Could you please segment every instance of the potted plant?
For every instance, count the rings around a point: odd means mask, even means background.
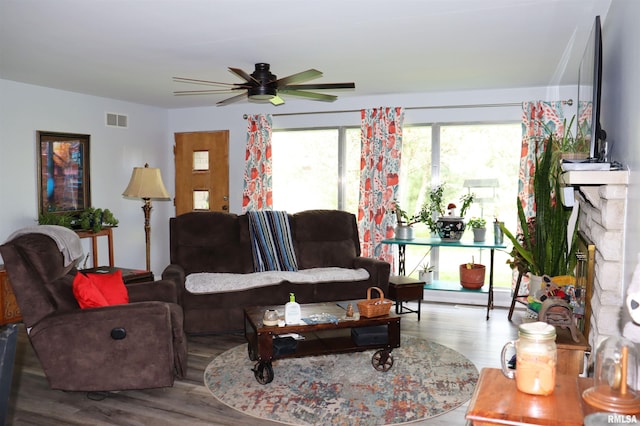
[[[86,230],[90,230],[94,232],[99,232],[105,226],[117,226],[119,222],[114,216],[112,212],[108,209],[90,207],[84,210],[78,215],[74,215],[70,213],[61,213],[43,212],[38,218],[39,225],[57,225],[66,227],[71,229]]]
[[[481,264],[476,264],[472,256],[472,261],[459,266],[460,278],[460,282],[462,287],[466,289],[475,290],[480,289],[484,284],[486,272],[486,266]]]
[[[574,115],[568,125],[565,118],[563,121],[564,130],[561,138],[554,138],[552,148],[555,154],[556,152],[559,160],[583,160],[587,159],[589,155],[590,143],[585,137],[581,135],[580,129],[578,129],[579,137],[574,137],[571,131],[572,126],[575,120],[575,116]],[[548,133],[552,133],[547,127],[546,129]],[[559,163],[559,161],[554,161],[554,163]]]
[[[513,245],[512,258],[509,262],[512,268],[517,269],[522,274],[530,273],[538,276],[547,275],[551,276],[572,275],[577,261],[575,254],[577,249],[577,225],[569,230],[571,210],[565,208],[557,197],[561,190],[559,176],[561,172],[559,168],[554,166],[554,153],[553,149],[556,144],[552,133],[544,143],[546,148],[540,157],[536,159],[536,168],[534,174],[534,200],[536,207],[535,217],[526,218],[520,199],[517,199],[518,218],[522,230],[515,235],[506,228],[503,223],[499,224],[504,234]]]
[[[442,240],[456,241],[460,239],[465,229],[464,216],[474,200],[474,194],[470,193],[466,194],[460,197],[461,207],[458,214],[457,206],[453,203],[448,203],[445,210],[444,197],[445,183],[432,188],[418,215],[420,221],[426,224],[432,233],[437,233]]]
[[[418,216],[411,216],[404,210],[400,206],[399,202],[396,200],[394,200],[394,211],[396,216],[397,222],[395,229],[395,235],[396,239],[406,240],[410,240],[414,238],[412,225],[419,222],[420,220]]]
[[[468,224],[471,228],[474,235],[474,242],[481,242],[485,241],[486,235],[486,219],[479,217],[472,217],[468,222]]]
[[[425,284],[432,284],[433,280],[433,277],[434,267],[429,265],[429,263],[428,263],[421,265],[419,272],[419,280],[425,282]]]

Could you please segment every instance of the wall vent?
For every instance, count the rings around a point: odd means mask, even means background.
[[[112,113],[106,113],[106,127],[111,127],[128,128],[128,116],[120,114]]]

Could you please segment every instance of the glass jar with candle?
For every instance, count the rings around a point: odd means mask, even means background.
[[[515,375],[517,389],[522,392],[535,395],[551,395],[555,387],[557,352],[555,341],[556,333],[555,327],[543,322],[533,322],[520,325],[518,329],[518,340],[509,342],[502,348],[502,371],[505,376],[513,379]],[[515,373],[507,368],[505,356],[507,349],[512,346],[516,349],[516,366]]]

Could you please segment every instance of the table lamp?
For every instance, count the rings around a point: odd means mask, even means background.
[[[151,200],[160,201],[169,201],[170,197],[163,183],[159,168],[150,168],[148,164],[143,167],[134,167],[129,184],[122,195],[128,198],[142,199],[144,203],[142,207],[144,213],[145,221],[144,230],[145,228],[146,256],[146,270],[150,271],[150,224]]]

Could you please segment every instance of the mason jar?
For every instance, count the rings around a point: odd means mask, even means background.
[[[509,342],[502,348],[502,370],[504,375],[511,379],[515,378],[517,389],[522,392],[535,395],[551,395],[555,387],[557,352],[555,340],[556,336],[556,327],[543,322],[533,322],[520,325],[518,329],[518,340]],[[515,373],[507,368],[505,356],[507,349],[512,346],[516,349],[516,364]]]

